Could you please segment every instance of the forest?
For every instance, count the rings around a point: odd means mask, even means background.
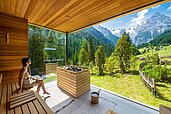
[[[70,33],[69,36],[68,52],[69,62],[70,65],[81,65],[87,67],[93,66],[97,65],[99,70],[98,69],[98,74],[101,75],[104,73],[100,71],[103,69],[106,60],[104,59],[108,58],[108,59],[116,55],[116,59],[117,58],[121,57],[120,62],[120,68],[121,72],[125,72],[127,68],[130,68],[129,59],[138,54],[139,54],[139,52],[135,45],[132,44],[129,35],[126,33],[123,34],[123,41],[121,37],[116,46],[115,50],[114,45],[109,42],[104,42],[104,39],[102,38],[97,39],[97,37],[93,35],[87,30],[82,30],[82,31],[75,33]],[[45,60],[52,60],[63,59],[63,61],[62,65],[64,65],[65,61],[65,34],[63,33],[58,32],[38,27],[31,25],[29,25],[29,55],[32,61],[32,69],[38,69],[37,72],[42,72],[46,69],[44,68],[45,64]],[[44,50],[48,48],[52,48],[55,50]],[[128,42],[123,42],[126,40]],[[121,45],[125,45],[123,46],[121,48]],[[125,50],[123,49],[129,49],[127,50],[123,51]],[[123,53],[118,53],[120,52],[125,52]]]
[[[140,59],[136,56],[141,54],[137,47],[131,42],[131,39],[129,34],[125,32],[123,34],[118,40],[116,45],[112,44],[109,42],[104,42],[102,38],[97,39],[97,36],[93,35],[86,29],[81,31],[69,34],[68,54],[69,60],[69,65],[83,66],[90,69],[92,73],[99,75],[104,75],[104,73],[113,74],[116,72],[124,73],[133,70],[138,70],[137,67],[139,63],[140,68],[144,67],[146,73],[150,76],[154,77],[158,81],[160,76],[162,81],[167,80],[170,82],[170,77],[164,76],[171,73],[166,73],[167,68],[160,65],[160,56],[156,53],[149,54],[145,57],[144,55],[144,61],[140,61]],[[60,60],[61,65],[65,65],[65,34],[63,33],[50,30],[43,28],[37,27],[29,24],[29,55],[32,61],[32,68],[33,74],[43,74],[45,70],[45,62],[48,60]],[[158,41],[164,44],[168,43],[167,45],[171,44],[168,39],[170,38],[170,30],[168,30],[163,33],[157,36],[157,38],[146,44],[141,45],[150,47],[148,49],[155,48],[149,46],[154,46],[159,45]],[[165,66],[170,63],[168,61],[167,64],[164,64]],[[48,49],[54,49],[52,50],[46,50]],[[141,53],[145,53],[145,50]],[[155,73],[159,71],[162,72]],[[154,74],[150,74],[154,72]]]

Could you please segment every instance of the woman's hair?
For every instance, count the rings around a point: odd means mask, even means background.
[[[22,65],[25,66],[26,66],[26,64],[29,60],[29,58],[22,58]]]

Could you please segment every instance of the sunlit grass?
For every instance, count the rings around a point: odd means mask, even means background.
[[[43,82],[47,83],[53,81],[55,81],[57,78],[57,76],[53,76],[49,77],[45,77],[47,78],[43,80],[45,81]]]
[[[150,50],[150,51],[137,56],[138,57],[144,57],[148,55],[148,54],[157,53],[161,56],[171,56],[171,45],[167,46],[163,46],[163,49],[159,50],[160,51]],[[142,48],[138,50],[141,52],[142,53],[144,49]],[[166,49],[166,50],[165,51],[165,49]]]
[[[171,107],[171,84],[161,83],[159,83],[157,87],[158,91],[158,92],[160,96],[155,97],[150,91],[150,90],[146,88],[140,79],[140,76],[126,76],[126,75],[122,77],[118,78],[106,75],[104,76],[98,76],[92,75],[91,78],[91,84],[93,84],[100,87],[108,90],[119,94],[127,97],[144,103],[158,108],[160,103],[161,104]]]

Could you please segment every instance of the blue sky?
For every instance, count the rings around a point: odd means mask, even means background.
[[[129,28],[135,24],[141,25],[144,20],[146,20],[150,17],[157,12],[161,12],[160,13],[171,17],[171,2],[169,2],[162,4],[148,9],[142,10],[142,11],[131,14],[129,14],[126,16],[125,16],[115,19],[99,24],[102,26],[109,29],[110,30],[112,30],[112,28],[121,28],[119,29],[125,28]]]

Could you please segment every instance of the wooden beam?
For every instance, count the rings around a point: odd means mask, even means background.
[[[65,53],[66,51],[66,56],[65,61],[66,59],[65,64],[66,65],[68,65],[68,32],[66,32],[66,49]]]

